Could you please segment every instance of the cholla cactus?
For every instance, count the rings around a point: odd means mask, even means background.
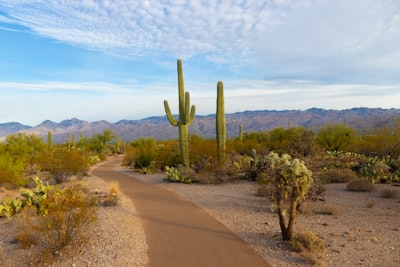
[[[273,170],[276,192],[276,202],[278,210],[279,222],[282,233],[282,237],[284,241],[288,241],[292,238],[294,223],[296,216],[297,203],[304,198],[313,181],[311,171],[307,169],[303,161],[296,159],[292,160],[289,154],[284,154],[280,156],[276,153],[272,152],[267,156],[268,167]],[[290,204],[289,211],[289,220],[286,226],[286,212],[284,200],[289,200]]]

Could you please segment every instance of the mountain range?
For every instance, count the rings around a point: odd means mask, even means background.
[[[285,110],[281,111],[269,110],[248,111],[226,114],[226,122],[227,132],[230,137],[236,137],[239,133],[239,125],[242,126],[243,133],[268,131],[280,127],[290,127],[301,126],[317,132],[320,127],[329,123],[336,124],[344,124],[353,128],[358,131],[366,131],[375,128],[380,128],[384,126],[392,126],[395,121],[400,122],[400,109],[362,108],[356,108],[341,110],[331,110],[315,108],[311,108],[303,111],[299,110]],[[101,133],[106,129],[110,129],[118,136],[122,138],[126,141],[130,141],[142,137],[153,137],[158,140],[173,139],[177,138],[179,134],[177,127],[172,127],[165,116],[155,116],[137,120],[123,120],[113,123],[104,120],[93,122],[84,121],[76,118],[61,121],[59,123],[47,120],[34,127],[25,125],[15,122],[0,123],[0,136],[2,140],[9,135],[23,132],[41,137],[47,138],[47,134],[50,130],[53,135],[53,142],[57,143],[64,142],[68,134],[76,136],[78,140],[82,132],[88,137]],[[215,114],[209,115],[197,115],[193,122],[189,127],[190,134],[195,134],[207,138],[215,137]]]

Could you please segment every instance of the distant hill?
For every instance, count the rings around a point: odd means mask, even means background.
[[[290,127],[301,126],[316,131],[322,126],[331,123],[335,124],[339,123],[348,125],[359,131],[363,131],[384,126],[391,126],[394,120],[400,121],[400,109],[360,108],[355,108],[343,110],[329,110],[316,108],[312,108],[304,111],[296,110],[288,110],[280,111],[270,110],[248,111],[226,114],[227,131],[230,137],[234,137],[238,136],[239,130],[239,125],[242,125],[243,132],[254,132],[267,131],[279,127]],[[19,132],[32,133],[46,138],[49,131],[53,132],[53,142],[65,142],[68,133],[75,135],[78,140],[82,132],[88,137],[101,133],[106,129],[110,129],[119,136],[128,141],[143,137],[153,137],[157,139],[173,139],[179,136],[177,127],[171,126],[165,116],[156,116],[138,120],[123,120],[113,123],[106,121],[87,122],[74,118],[68,120],[64,120],[59,123],[47,120],[34,127],[23,125],[16,122],[4,123],[0,124],[0,136],[5,136]],[[207,138],[211,138],[215,136],[215,115],[197,116],[189,128],[190,133],[199,135]]]
[[[16,122],[9,122],[5,123],[0,123],[0,137],[7,136],[14,133],[32,128],[31,126],[24,125],[20,123]]]

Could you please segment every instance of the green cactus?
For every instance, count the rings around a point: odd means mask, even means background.
[[[243,136],[242,138],[243,133],[242,130],[242,126],[240,123],[239,128],[239,140],[241,144],[243,141]]]
[[[71,149],[71,148],[70,133],[67,134],[66,144],[67,150],[70,151]]]
[[[217,148],[217,152],[218,160],[220,163],[225,159],[226,137],[226,122],[224,106],[224,92],[223,85],[222,81],[218,81],[217,88],[217,99],[216,120],[216,126]]]
[[[48,142],[47,140],[48,148],[48,152],[51,158],[53,157],[53,142],[52,133],[50,130],[48,133]]]
[[[72,147],[71,147],[73,151],[76,151],[76,142],[75,135],[72,135]]]
[[[189,138],[188,129],[189,125],[193,122],[195,115],[195,107],[193,104],[190,109],[190,96],[189,92],[184,92],[184,82],[182,68],[182,64],[181,60],[177,60],[178,78],[178,84],[179,106],[179,120],[177,121],[173,116],[170,110],[167,100],[164,100],[164,104],[166,115],[171,125],[179,127],[180,149],[182,160],[185,167],[189,167]]]

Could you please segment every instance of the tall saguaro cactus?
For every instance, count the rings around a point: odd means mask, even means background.
[[[218,81],[217,86],[217,99],[216,120],[216,126],[217,148],[217,152],[218,160],[220,163],[225,159],[226,137],[226,122],[224,106],[224,90],[222,81]]]
[[[48,133],[47,143],[48,147],[48,151],[52,159],[53,157],[53,142],[52,133],[50,130]]]
[[[171,125],[179,128],[180,148],[181,155],[183,163],[186,167],[189,167],[189,138],[188,129],[189,125],[193,122],[195,115],[195,105],[190,106],[190,96],[189,92],[184,92],[184,83],[182,67],[182,62],[178,59],[177,63],[178,83],[179,109],[179,120],[175,119],[172,114],[167,100],[164,100],[164,104],[166,115]]]

